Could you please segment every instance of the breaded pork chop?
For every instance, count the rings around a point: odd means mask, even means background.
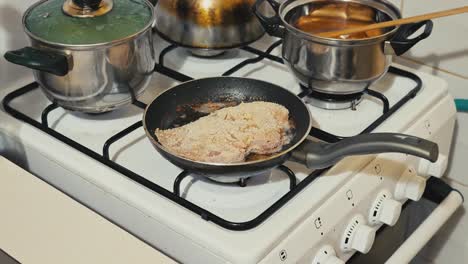
[[[252,153],[263,154],[271,154],[280,151],[284,145],[289,143],[290,139],[288,131],[290,130],[289,117],[289,111],[283,106],[268,102],[259,101],[255,102],[243,103],[233,107],[227,107],[213,112],[207,116],[200,118],[193,122],[177,128],[163,130],[157,129],[155,133],[160,143],[168,150],[172,153],[191,160],[203,162],[230,163],[236,163],[245,161],[246,157]]]

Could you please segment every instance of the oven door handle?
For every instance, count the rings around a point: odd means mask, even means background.
[[[452,190],[448,195],[423,222],[405,241],[386,262],[386,264],[394,264],[409,263],[420,251],[434,235],[455,212],[463,202],[463,197],[457,190]]]

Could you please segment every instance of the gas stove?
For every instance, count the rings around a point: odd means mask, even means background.
[[[4,112],[0,112],[0,133],[3,147],[2,152],[29,170],[82,203],[178,261],[192,263],[339,263],[348,259],[357,252],[366,252],[371,248],[376,230],[386,224],[393,224],[398,219],[401,207],[408,199],[418,200],[424,191],[426,179],[430,176],[440,177],[445,170],[455,121],[455,109],[445,81],[421,72],[410,72],[398,65],[358,98],[352,98],[345,109],[332,110],[310,104],[314,128],[310,135],[313,140],[335,142],[342,138],[368,132],[401,132],[433,140],[439,144],[440,154],[438,161],[433,164],[407,155],[390,153],[346,158],[331,168],[313,171],[289,161],[270,174],[257,176],[235,184],[217,183],[181,170],[167,161],[157,153],[145,136],[141,123],[144,106],[167,88],[190,79],[221,75],[254,78],[272,82],[290,90],[307,100],[311,100],[311,94],[302,88],[284,66],[280,57],[281,42],[266,37],[248,47],[227,52],[215,57],[203,58],[193,56],[186,50],[170,44],[156,37],[156,53],[159,57],[152,80],[143,96],[127,107],[99,115],[91,115],[69,112],[48,101],[31,78],[27,78],[2,91]],[[344,106],[333,99],[333,105]]]

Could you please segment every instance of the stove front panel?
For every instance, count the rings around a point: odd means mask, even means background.
[[[345,159],[325,176],[319,177],[257,227],[247,231],[231,231],[203,219],[198,215],[42,132],[2,112],[0,116],[0,128],[3,146],[1,153],[14,158],[35,174],[177,260],[186,263],[257,263],[263,259],[267,262],[309,260],[322,245],[329,244],[339,256],[345,258],[353,252],[340,252],[342,234],[354,212],[360,212],[365,221],[367,211],[385,186],[391,189],[397,177],[408,169],[403,165],[389,166],[405,155],[379,155],[383,160],[379,170],[382,175],[389,175],[382,179],[375,177],[377,168],[370,165],[375,156],[364,156]],[[270,178],[260,177],[246,187],[212,184],[201,178],[188,178],[182,183],[183,197],[230,221],[248,221],[267,208],[288,191],[288,179],[278,174]],[[424,87],[418,95],[378,127],[376,131],[409,132],[438,141],[443,154],[448,156],[452,134],[454,109],[445,84],[439,79],[423,73],[416,73],[423,79]],[[133,105],[114,112],[98,116],[87,116],[56,109],[49,116],[49,127],[100,154],[104,143],[109,137],[141,119],[142,111]],[[110,147],[110,159],[171,192],[176,175],[182,171],[159,156],[145,137],[143,129],[138,129]],[[367,97],[354,110],[349,109],[332,111],[310,106],[314,126],[339,136],[352,136],[358,134],[383,113],[382,101]],[[251,58],[244,50],[232,51],[211,60],[189,57],[184,49],[176,49],[165,57],[165,65],[190,76],[198,77],[218,75],[241,61]],[[300,87],[284,66],[276,62],[265,59],[259,63],[250,64],[232,75],[261,79],[275,83],[300,94]],[[386,96],[392,106],[415,86],[411,80],[389,74],[372,87]],[[50,103],[38,89],[11,103],[34,120],[41,120],[41,111]],[[140,100],[146,104],[162,91],[180,82],[155,72],[152,82]],[[407,165],[412,165],[422,171],[444,171],[443,163],[433,168],[414,159],[406,159]],[[297,163],[286,163],[296,174],[298,181],[302,180],[312,171]],[[264,50],[272,41],[266,38],[253,45]],[[369,243],[355,242],[363,249]],[[427,116],[432,108],[439,111]],[[404,195],[388,190],[394,196]],[[276,48],[273,53],[278,54],[281,48]],[[369,229],[362,228],[369,237]],[[336,202],[339,206],[326,207]],[[299,243],[294,248],[288,243]],[[16,90],[20,85],[4,92]],[[156,41],[163,46],[168,44]]]
[[[446,169],[446,164],[445,160],[449,153],[455,122],[455,111],[452,97],[448,95],[434,105],[432,109],[419,117],[405,133],[419,136],[437,142],[440,149],[439,160],[435,163],[426,166],[427,161],[405,155],[399,154],[379,154],[359,172],[349,171],[346,162],[352,162],[351,159],[346,160],[333,168],[322,177],[349,177],[348,181],[337,189],[334,194],[297,227],[263,259],[261,263],[310,263],[319,264],[321,254],[334,254],[343,261],[348,259],[355,253],[359,251],[364,253],[371,248],[376,231],[385,224],[393,224],[398,220],[401,207],[408,199],[419,200],[424,192],[426,178],[432,176],[441,177]],[[430,174],[437,171],[438,175]]]

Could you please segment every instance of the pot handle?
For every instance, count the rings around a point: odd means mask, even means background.
[[[36,70],[47,72],[55,75],[62,76],[66,75],[69,71],[68,60],[67,56],[57,52],[30,47],[26,47],[21,49],[5,52],[4,58],[9,62],[27,67]]]
[[[393,152],[409,154],[426,159],[432,162],[436,161],[438,157],[438,145],[434,142],[417,137],[403,134],[393,133],[372,133],[346,138],[336,143],[328,143],[307,141],[292,152],[292,160],[305,164],[308,168],[320,169],[329,167],[333,165],[346,156],[358,155],[377,154],[385,152]]]
[[[420,41],[425,39],[431,35],[433,27],[433,21],[429,20],[403,25],[399,28],[393,37],[390,41],[390,44],[395,54],[399,56],[406,52]],[[407,38],[423,27],[425,25],[424,31],[418,36],[414,38]]]
[[[252,11],[257,17],[267,33],[272,36],[280,38],[283,38],[285,33],[285,29],[283,25],[279,16],[279,8],[280,4],[273,0],[257,0],[253,6]],[[260,12],[260,6],[264,1],[268,2],[275,12],[275,15],[271,17],[267,17]]]

